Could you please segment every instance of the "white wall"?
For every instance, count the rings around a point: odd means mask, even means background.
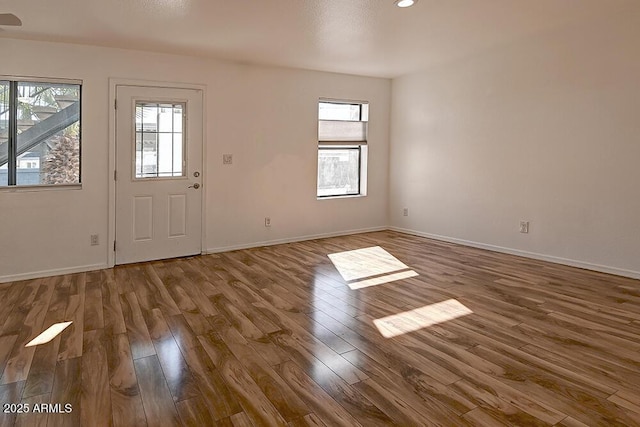
[[[542,35],[478,54],[464,60],[393,80],[392,88],[392,123],[390,165],[390,222],[393,227],[451,240],[633,276],[640,277],[640,30],[640,17],[631,15]],[[519,220],[530,220],[530,234],[519,234]],[[409,207],[409,217],[402,216],[403,207]]]
[[[346,233],[354,230],[387,227],[390,81],[336,74],[235,64],[195,58],[95,47],[0,39],[1,75],[83,79],[82,130],[82,189],[28,192],[0,190],[0,281],[107,266],[108,243],[109,179],[109,78],[141,79],[206,85],[206,172],[204,186],[207,198],[204,251],[212,251],[317,235]],[[315,195],[317,160],[317,102],[320,97],[366,100],[370,102],[369,169],[368,196],[361,198],[317,201]],[[234,154],[234,165],[222,167],[222,153]],[[100,234],[101,246],[89,247],[90,234]],[[271,216],[272,228],[264,228],[264,216]]]

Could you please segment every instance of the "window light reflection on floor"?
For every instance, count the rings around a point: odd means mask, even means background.
[[[360,249],[330,254],[328,256],[342,277],[347,283],[351,289],[359,289],[417,276],[419,275],[380,246]]]
[[[29,347],[34,346],[45,344],[49,342],[62,332],[70,325],[74,322],[70,321],[68,322],[56,323],[51,326],[46,330],[25,345],[25,347]]]
[[[348,283],[349,287],[353,290],[359,289],[391,282],[418,276],[418,273],[412,270],[408,270],[400,272],[389,274],[353,282],[354,283]]]
[[[445,301],[428,305],[415,309],[374,320],[374,324],[382,335],[386,338],[390,338],[412,332],[437,324],[452,320],[467,315],[474,313],[461,303],[454,299],[450,299]]]

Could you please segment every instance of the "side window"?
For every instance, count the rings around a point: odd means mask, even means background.
[[[77,82],[56,82],[4,79],[0,78],[0,187],[19,186],[80,184],[80,120],[81,84]]]
[[[369,104],[364,102],[334,101],[328,101],[320,100],[319,104],[318,127],[318,163],[317,198],[361,195],[366,195],[367,139]]]

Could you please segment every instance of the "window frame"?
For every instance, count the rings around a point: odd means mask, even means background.
[[[362,197],[366,196],[366,191],[367,179],[366,175],[367,171],[367,165],[363,162],[363,158],[368,160],[368,137],[365,136],[364,141],[350,141],[346,139],[342,141],[322,142],[318,134],[317,158],[318,156],[317,166],[318,168],[316,176],[316,196],[317,200],[322,200],[340,198],[345,198]],[[320,152],[324,150],[333,150],[358,150],[358,184],[357,193],[318,195],[319,177],[319,166]],[[335,121],[361,123],[365,122],[365,134],[368,134],[369,101],[342,100],[325,98],[318,99],[318,127],[322,121]],[[358,106],[358,120],[322,119],[320,117],[320,104],[337,104],[354,106]]]
[[[134,111],[140,106],[155,104],[160,108],[161,105],[166,105],[171,104],[171,108],[175,108],[179,104],[182,108],[182,112],[181,116],[182,124],[182,145],[182,157],[181,166],[182,170],[181,175],[160,175],[138,176],[137,159],[137,143],[132,148],[132,177],[133,181],[151,181],[188,179],[187,172],[187,141],[188,137],[187,132],[187,103],[182,101],[173,101],[161,102],[157,100],[141,99],[134,100]],[[139,132],[143,138],[145,133],[154,133],[159,136],[162,132],[158,130],[154,131],[138,131],[135,124],[133,131],[133,137],[135,141]],[[156,147],[156,153],[159,153],[159,138]],[[172,136],[176,134],[172,130]],[[160,160],[158,156],[157,162]],[[136,120],[134,115],[134,122]]]
[[[333,198],[344,197],[354,197],[363,195],[361,190],[362,184],[362,145],[343,146],[335,145],[318,145],[318,159],[320,151],[327,150],[358,150],[358,187],[356,193],[340,194],[322,195],[318,195],[318,185],[316,185],[316,197],[319,199]]]
[[[7,163],[7,184],[0,186],[0,192],[30,191],[72,189],[82,189],[82,125],[83,121],[82,116],[83,81],[78,79],[72,79],[41,77],[22,76],[10,75],[0,75],[0,81],[9,83],[8,118]],[[18,126],[17,109],[18,87],[20,83],[40,83],[44,85],[74,85],[78,86],[78,161],[78,182],[73,183],[55,184],[18,184],[17,175],[18,163],[17,146]]]

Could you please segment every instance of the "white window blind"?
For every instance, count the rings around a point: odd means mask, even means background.
[[[344,104],[325,102],[321,102],[321,108],[324,107],[324,111],[321,110],[321,118],[324,114],[328,119],[319,119],[318,124],[318,139],[319,145],[367,145],[368,117],[368,104],[364,103],[360,104]],[[354,121],[354,107],[358,107],[355,111],[359,112],[357,119]],[[350,108],[341,108],[339,107],[352,107]]]
[[[367,143],[367,122],[357,121],[320,120],[319,119],[318,134],[318,140],[321,145],[351,145],[355,144],[362,145]]]

